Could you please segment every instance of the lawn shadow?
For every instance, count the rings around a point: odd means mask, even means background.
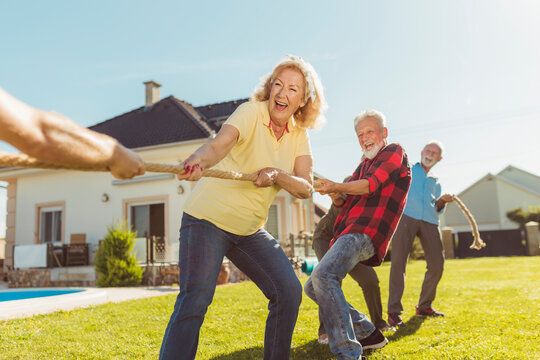
[[[263,346],[257,346],[255,347],[249,348],[241,350],[236,351],[232,353],[220,355],[211,358],[211,360],[244,360],[263,359]]]
[[[336,357],[332,354],[328,345],[323,345],[319,344],[317,340],[313,340],[309,342],[291,349],[291,354],[290,358],[298,360],[302,359],[309,360],[315,359],[320,360],[330,360]]]
[[[412,335],[416,333],[426,319],[426,317],[418,316],[413,316],[405,322],[405,326],[399,327],[395,333],[387,337],[388,341],[393,341],[398,340],[406,336]]]
[[[327,345],[319,345],[316,339],[312,341],[291,349],[290,359],[303,360],[310,360],[314,359],[321,360],[330,360],[334,357]],[[259,346],[254,347],[237,351],[227,354],[215,356],[210,360],[246,360],[263,359],[263,347]]]

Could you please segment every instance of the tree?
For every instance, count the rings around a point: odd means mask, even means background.
[[[508,219],[519,224],[521,228],[524,228],[526,223],[531,221],[540,222],[540,206],[530,206],[528,211],[523,210],[522,208],[518,208],[512,209],[506,212],[506,215]]]
[[[137,285],[141,283],[143,270],[136,263],[136,258],[132,252],[133,251],[136,232],[130,230],[126,222],[122,221],[107,227],[107,233],[100,245],[97,252],[95,260],[95,264],[98,274],[97,285],[101,287],[112,286],[126,286]]]

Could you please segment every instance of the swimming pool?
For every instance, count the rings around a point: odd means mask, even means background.
[[[23,289],[25,290],[18,289],[0,290],[0,302],[16,300],[30,299],[61,295],[71,294],[81,292],[85,289],[41,289]]]

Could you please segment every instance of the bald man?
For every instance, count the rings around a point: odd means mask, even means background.
[[[418,236],[422,245],[426,259],[427,267],[418,304],[416,310],[416,316],[445,316],[442,312],[433,309],[432,304],[435,298],[437,286],[442,276],[444,264],[444,252],[439,231],[439,215],[445,207],[446,203],[453,201],[454,197],[448,193],[441,196],[441,186],[437,178],[430,170],[442,159],[443,145],[437,141],[430,141],[423,149],[421,153],[421,161],[412,167],[412,180],[405,209],[392,240],[391,265],[389,287],[388,312],[388,325],[395,327],[405,326],[401,316],[403,309],[401,301],[404,290],[405,271],[408,258],[415,236]]]

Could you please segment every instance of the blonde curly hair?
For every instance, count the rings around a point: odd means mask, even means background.
[[[298,69],[304,76],[305,93],[304,98],[305,104],[298,109],[293,115],[296,122],[300,127],[304,128],[313,129],[322,127],[326,121],[324,114],[328,107],[324,94],[323,87],[319,77],[313,67],[299,56],[287,55],[287,57],[279,62],[275,67],[272,73],[263,77],[249,100],[256,101],[265,101],[269,99],[272,84],[277,75],[284,69]]]

